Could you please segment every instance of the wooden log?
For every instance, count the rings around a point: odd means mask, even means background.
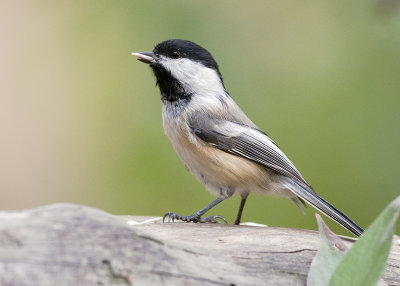
[[[63,285],[232,285],[305,285],[309,266],[319,246],[319,236],[315,231],[254,226],[241,226],[183,223],[161,223],[160,218],[121,216],[115,216],[91,207],[69,204],[57,204],[28,210],[0,212],[0,286]],[[400,285],[400,249],[398,236],[394,242],[384,276],[385,281],[390,285]],[[352,244],[351,240],[347,238],[347,243]]]

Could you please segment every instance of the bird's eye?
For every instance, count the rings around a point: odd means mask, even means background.
[[[170,55],[171,55],[172,58],[176,59],[180,57],[180,53],[176,51],[172,51]]]

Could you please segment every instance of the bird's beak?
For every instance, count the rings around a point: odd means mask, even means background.
[[[155,56],[153,52],[141,52],[139,53],[132,53],[132,55],[136,56],[139,61],[149,64],[155,63]]]

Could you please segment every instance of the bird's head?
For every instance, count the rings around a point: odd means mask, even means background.
[[[171,101],[196,94],[208,94],[214,92],[224,91],[223,80],[218,68],[218,65],[212,56],[207,50],[196,44],[190,41],[178,39],[172,39],[157,44],[152,52],[131,53],[140,61],[149,64],[155,75],[162,94],[162,99]]]

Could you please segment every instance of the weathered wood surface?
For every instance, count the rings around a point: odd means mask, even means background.
[[[94,208],[69,204],[57,204],[34,209],[9,212],[0,212],[0,286],[53,285],[219,285],[304,285],[309,267],[319,245],[319,238],[317,233],[313,231],[265,227],[175,223],[159,223],[160,220],[143,217],[114,216]],[[396,237],[384,277],[385,281],[390,285],[400,285],[400,245]]]

